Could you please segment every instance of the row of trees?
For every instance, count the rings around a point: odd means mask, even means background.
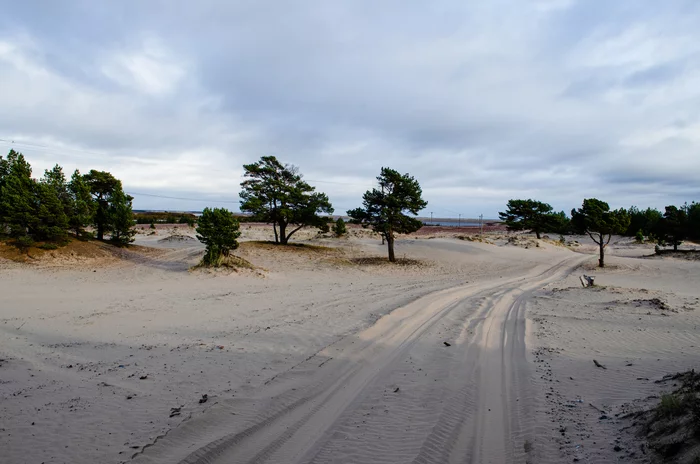
[[[77,169],[68,181],[59,164],[44,172],[44,176],[39,179],[32,178],[32,168],[21,153],[11,150],[6,158],[0,157],[0,235],[8,236],[24,247],[30,245],[35,241],[50,242],[62,242],[71,232],[78,237],[86,236],[85,229],[90,226],[94,227],[97,239],[103,240],[105,235],[109,233],[111,241],[118,245],[125,245],[133,241],[133,227],[132,197],[123,192],[122,183],[108,172],[92,170],[83,176]]]
[[[661,246],[673,246],[676,251],[683,240],[700,238],[700,204],[694,203],[680,207],[666,206],[664,214],[654,209],[640,210],[636,208],[611,210],[607,202],[592,198],[584,200],[581,208],[572,209],[570,220],[563,211],[556,214],[550,205],[536,200],[509,200],[506,211],[498,213],[500,217],[511,231],[530,230],[539,238],[543,232],[568,233],[586,233],[598,244],[600,253],[599,266],[604,268],[604,252],[613,234],[636,236],[639,241],[643,241],[645,237],[650,237]]]
[[[326,194],[318,192],[314,188],[304,181],[297,167],[289,165],[284,165],[273,156],[263,156],[258,162],[244,165],[244,174],[246,178],[241,185],[241,211],[251,213],[255,220],[272,224],[276,243],[287,244],[291,236],[303,227],[316,227],[323,231],[328,231],[328,220],[324,215],[332,214],[334,210]],[[427,206],[427,202],[422,199],[422,191],[417,181],[412,177],[388,168],[383,168],[377,179],[379,187],[366,192],[363,197],[363,206],[346,212],[353,222],[372,229],[381,235],[387,244],[389,260],[395,262],[394,244],[396,233],[410,233],[419,229],[422,225],[420,221],[406,214],[417,215],[419,211]],[[344,221],[338,220],[334,227],[334,233],[341,236],[345,231]]]
[[[276,244],[287,244],[291,236],[304,227],[315,227],[323,231],[329,231],[328,217],[334,210],[326,194],[317,191],[304,180],[297,167],[282,164],[273,156],[263,156],[258,162],[244,165],[245,180],[241,183],[241,211],[251,214],[253,220],[272,224]],[[395,261],[394,244],[396,233],[413,233],[423,225],[420,221],[406,214],[417,215],[419,211],[428,205],[422,198],[422,191],[414,177],[383,167],[378,179],[378,187],[364,193],[362,206],[347,212],[352,222],[374,230],[387,242],[389,261]],[[206,208],[198,221],[198,239],[207,245],[203,264],[216,266],[238,246],[239,222],[228,210],[220,208],[211,209]],[[346,233],[346,224],[339,218],[333,226],[334,235],[340,236]]]

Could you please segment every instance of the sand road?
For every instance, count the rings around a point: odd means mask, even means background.
[[[348,336],[257,388],[241,391],[232,399],[223,399],[203,413],[166,434],[134,457],[134,462],[145,463],[407,463],[487,463],[524,462],[524,445],[534,431],[533,415],[528,411],[534,392],[528,391],[527,332],[524,305],[534,290],[565,277],[590,256],[556,255],[548,265],[540,264],[524,275],[462,285],[429,294],[395,310],[364,331]]]

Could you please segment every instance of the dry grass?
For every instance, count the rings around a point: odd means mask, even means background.
[[[221,262],[219,266],[212,266],[205,264],[201,262],[191,268],[190,270],[196,270],[205,269],[212,270],[218,268],[224,270],[228,269],[236,272],[241,269],[253,270],[257,269],[254,265],[245,259],[241,257],[233,255],[228,255],[230,256],[222,258]]]
[[[673,391],[662,395],[658,404],[655,408],[640,414],[640,434],[645,437],[650,449],[665,462],[675,462],[680,463],[691,462],[696,457],[695,453],[700,445],[700,375],[693,371],[667,376],[657,383],[673,382],[680,383],[680,387]]]
[[[125,255],[135,253],[147,256],[156,256],[165,252],[164,250],[141,246],[133,245],[123,248],[116,247],[108,242],[103,242],[95,240],[79,240],[73,237],[66,238],[65,244],[54,247],[52,243],[48,244],[39,241],[30,247],[22,249],[8,242],[0,242],[0,257],[9,260],[20,263],[30,263],[57,264],[90,261],[99,261],[103,262],[124,259]]]

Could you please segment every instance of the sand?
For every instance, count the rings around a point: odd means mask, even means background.
[[[255,267],[221,271],[189,271],[204,251],[189,227],[160,226],[137,235],[138,246],[124,252],[100,248],[90,256],[51,251],[24,264],[0,259],[0,447],[3,463],[66,463],[397,462],[610,462],[623,457],[629,462],[650,462],[623,416],[632,409],[648,407],[665,386],[654,382],[666,374],[698,367],[700,355],[700,262],[670,257],[649,259],[654,247],[617,238],[610,246],[606,271],[595,270],[595,248],[583,237],[566,237],[579,245],[563,247],[556,240],[512,239],[493,231],[483,242],[459,239],[445,232],[397,241],[398,266],[376,260],[386,252],[372,232],[354,228],[342,239],[303,230],[294,238],[306,246],[281,249],[259,241],[271,239],[269,227],[243,225],[243,244],[236,254]],[[583,289],[577,278],[583,273],[596,275],[597,288]]]

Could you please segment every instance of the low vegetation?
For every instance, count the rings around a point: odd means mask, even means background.
[[[190,213],[156,212],[135,212],[134,215],[135,222],[138,224],[147,224],[151,225],[160,224],[187,224],[191,226],[195,225],[197,218],[196,214]]]
[[[648,447],[660,458],[661,462],[674,463],[692,463],[697,462],[700,452],[700,374],[694,370],[665,377],[661,382],[674,382],[678,387],[673,391],[662,395],[658,404],[650,410],[640,413],[638,418],[639,434],[646,439]]]

